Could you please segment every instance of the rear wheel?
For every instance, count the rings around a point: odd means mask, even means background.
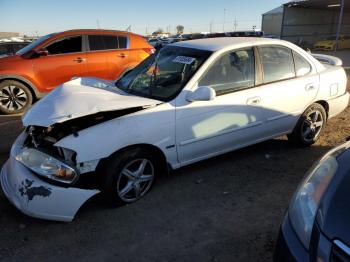
[[[0,112],[8,115],[21,113],[25,111],[29,108],[32,103],[33,99],[31,91],[23,84],[17,81],[13,80],[5,80],[0,83]]]
[[[101,189],[107,201],[114,206],[118,206],[134,202],[140,199],[151,189],[158,170],[158,166],[154,158],[149,151],[139,148],[135,148],[113,156],[108,160],[103,169],[104,176]]]
[[[298,120],[298,122],[293,131],[289,136],[288,134],[288,139],[300,146],[309,146],[315,143],[318,139],[320,135],[327,120],[326,112],[322,105],[316,103],[308,107]]]

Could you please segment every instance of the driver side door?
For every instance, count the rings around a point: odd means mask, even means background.
[[[45,48],[48,52],[48,56],[41,56],[33,60],[33,67],[37,81],[45,88],[46,93],[59,85],[70,80],[74,77],[88,76],[88,72],[86,54],[83,48],[82,35],[74,35],[60,38],[48,44]]]
[[[216,92],[216,96],[215,100],[205,101],[188,102],[181,94],[176,101],[176,140],[179,160],[182,165],[187,164],[251,144],[259,140],[259,128],[263,123],[263,116],[262,111],[259,105],[260,101],[260,89],[255,84],[255,57],[253,48],[245,48],[247,49],[234,50],[227,52],[214,61],[207,71],[203,74],[198,82],[198,86],[211,86]]]

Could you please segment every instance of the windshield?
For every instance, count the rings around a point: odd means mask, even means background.
[[[195,49],[172,46],[166,46],[154,55],[150,56],[129,73],[121,78],[116,82],[116,86],[120,89],[126,92],[141,96],[148,97],[163,101],[168,101],[174,98],[182,89],[194,74],[211,54],[212,52]]]
[[[40,44],[45,41],[49,38],[53,36],[55,34],[49,34],[44,36],[43,36],[39,38],[35,41],[34,41],[28,45],[16,52],[17,55],[22,55],[33,49]]]

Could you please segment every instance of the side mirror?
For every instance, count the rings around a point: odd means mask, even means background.
[[[202,86],[200,87],[199,87],[193,92],[188,93],[186,100],[191,102],[198,101],[208,101],[212,100],[216,97],[216,93],[214,89],[208,86]]]
[[[35,53],[37,56],[48,56],[49,52],[47,50],[41,49],[40,50],[36,50]]]

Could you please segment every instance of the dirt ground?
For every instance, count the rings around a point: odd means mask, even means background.
[[[270,261],[279,227],[291,196],[310,165],[328,150],[344,141],[345,137],[350,136],[350,107],[336,118],[330,120],[320,140],[313,147],[301,149],[291,146],[284,137],[272,140],[195,164],[177,171],[170,175],[159,178],[152,191],[137,203],[116,209],[111,209],[104,205],[98,197],[87,203],[79,212],[75,220],[70,223],[62,223],[39,220],[23,215],[9,204],[1,191],[0,196],[0,261],[84,261]],[[19,117],[10,117],[0,116],[0,153],[0,166],[8,156],[8,147],[21,128]]]

